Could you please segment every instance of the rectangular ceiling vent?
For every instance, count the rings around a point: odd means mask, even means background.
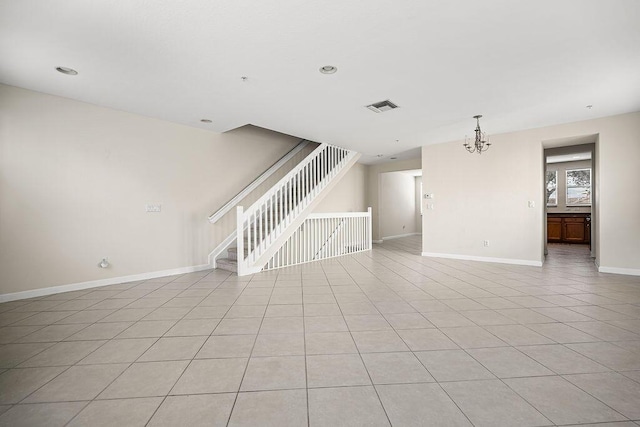
[[[388,100],[387,100],[379,102],[375,103],[374,103],[365,107],[367,108],[374,112],[379,113],[385,112],[390,110],[398,108],[398,106],[392,102]]]

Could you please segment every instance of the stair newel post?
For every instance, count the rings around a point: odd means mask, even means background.
[[[368,241],[368,249],[372,249],[372,208],[368,207],[367,225]]]
[[[237,206],[237,222],[236,227],[237,239],[237,275],[242,277],[245,273],[245,268],[244,245],[244,212],[242,206]]]

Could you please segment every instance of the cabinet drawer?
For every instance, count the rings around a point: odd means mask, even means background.
[[[562,222],[562,218],[558,217],[548,217],[547,219],[548,223],[560,223]]]
[[[585,218],[581,217],[582,218],[563,218],[563,221],[566,223],[583,223],[585,222]]]

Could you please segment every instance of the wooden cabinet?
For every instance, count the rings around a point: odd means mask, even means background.
[[[549,242],[560,242],[562,239],[562,218],[555,218],[547,217],[547,238]]]
[[[551,243],[575,243],[588,244],[590,241],[590,214],[555,214],[547,213],[547,240]]]

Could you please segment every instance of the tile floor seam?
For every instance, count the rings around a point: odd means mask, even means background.
[[[536,406],[519,393],[507,383],[503,381],[506,386],[539,412],[547,419],[549,418],[541,412]],[[585,392],[586,394],[595,399],[610,409],[617,414],[623,417],[627,420],[629,420],[628,418],[598,399],[588,393]],[[571,385],[578,388],[576,385],[566,380],[560,375],[555,375],[560,378],[561,378],[565,381]],[[607,421],[603,421],[600,423],[614,423],[618,420],[609,420]],[[587,424],[594,424],[594,423],[590,423],[581,423],[582,425]],[[556,422],[554,425],[558,425]],[[584,392],[581,388],[580,390]]]
[[[591,397],[609,408],[613,411],[620,415],[628,420],[632,420],[632,419],[619,412],[619,411],[612,407],[608,404],[600,399],[587,390],[572,382],[565,378],[566,376],[577,375],[588,375],[589,373],[583,374],[585,373],[581,374],[577,374],[559,375],[559,377],[566,381],[573,386],[577,388]],[[617,374],[618,372],[613,371]]]
[[[500,378],[498,377],[497,379],[506,386],[519,396],[522,399],[530,406],[535,409],[538,413],[546,419],[548,418],[542,414],[539,409],[526,399],[514,390],[506,383]],[[517,351],[518,351],[526,357],[530,359],[535,363],[539,363],[529,356],[520,351],[516,348],[514,346],[508,345],[507,344],[506,348],[513,348]],[[480,362],[480,361],[473,357],[473,355],[468,352],[467,349],[463,348],[461,348],[462,350],[475,360],[491,372],[492,371],[488,369],[489,368]],[[549,368],[545,366],[550,371],[554,373],[553,377],[554,376],[561,376],[559,375]],[[449,395],[450,399],[456,403],[456,407],[458,405],[457,404],[453,398]],[[480,327],[488,333],[492,333],[488,331],[487,331],[481,326]],[[531,378],[534,376],[528,376],[526,377],[521,377],[524,378]],[[466,415],[463,410],[462,412],[466,417]],[[508,377],[511,378],[519,378],[517,377]],[[442,331],[443,332],[444,332],[446,336],[446,332]],[[619,412],[615,411],[613,411],[617,413]],[[441,329],[439,328],[435,327],[438,329]],[[498,338],[499,340],[499,337],[495,337]],[[608,405],[605,406],[609,407]],[[461,408],[458,407],[460,410]],[[450,339],[452,338],[450,337],[449,337]],[[612,408],[611,408],[612,410],[614,409]],[[553,423],[554,425],[556,424],[554,423]],[[481,346],[480,348],[482,348]],[[544,366],[543,364],[542,366]],[[604,403],[603,401],[602,403]],[[622,415],[621,413],[620,415]],[[551,421],[550,419],[549,421]],[[401,338],[402,340],[402,337]],[[426,366],[425,367],[426,369]],[[439,385],[439,382],[438,383]],[[445,391],[446,393],[446,390]]]
[[[154,342],[144,351],[132,362],[130,362],[126,368],[118,375],[111,381],[99,392],[96,395],[90,402],[87,406],[92,402],[100,400],[108,400],[106,399],[99,399],[99,396],[106,390],[119,378],[132,366],[137,362],[140,358],[141,357],[161,339],[164,335],[163,336],[157,337],[150,337],[152,338],[156,338]],[[142,320],[142,319],[137,320],[139,321],[134,322],[127,328],[116,335],[112,338],[106,341],[103,345],[99,347],[94,350],[95,351],[104,346],[108,342],[116,339],[119,334],[125,331],[131,327],[138,322]],[[167,395],[165,395],[160,403],[151,416],[147,422],[148,425],[148,423],[153,417],[158,409],[162,404],[165,400]],[[188,365],[187,365],[179,377],[176,381],[177,384],[177,382],[186,369],[187,369]],[[180,320],[182,320],[187,314],[193,310],[193,308],[187,312]],[[149,314],[150,314],[162,306],[154,308]],[[144,298],[144,296],[143,296],[130,303],[132,303],[139,300],[140,299]],[[175,386],[175,382],[172,387],[169,391],[170,393],[171,389]],[[82,410],[76,414],[76,416],[82,412]],[[153,361],[150,361],[147,363],[153,363]],[[76,363],[76,364],[82,360],[84,359],[84,358],[77,362]],[[155,397],[153,396],[144,396],[147,397]],[[174,281],[171,281],[166,284],[171,283]],[[197,280],[194,284],[199,282]],[[92,352],[90,354],[85,357],[85,358],[89,356]],[[146,363],[148,362],[140,362],[142,363]],[[73,420],[69,420],[69,424],[71,421]],[[123,291],[121,292],[127,292],[125,291],[127,290]],[[203,343],[204,346],[204,343],[206,340]]]
[[[385,415],[391,427],[392,423],[387,410],[384,405],[377,389],[369,371],[359,348],[354,338],[351,330],[349,328],[349,333],[356,347],[356,350],[360,361],[364,367],[364,368],[367,373],[370,383],[374,390],[379,403],[384,412]],[[344,318],[344,314],[341,307],[338,303],[338,308],[343,318]],[[335,299],[335,294],[333,289],[331,287],[331,291]],[[353,277],[347,272],[347,273],[353,281]],[[357,286],[362,290],[355,280],[356,286]],[[325,275],[326,277],[326,272],[323,268]],[[327,279],[328,281],[328,276]],[[375,309],[375,304],[374,307]]]
[[[458,409],[465,417],[468,421],[469,421],[470,425],[475,426],[468,414],[460,407],[459,403],[455,401],[455,400],[439,382],[438,384],[439,388],[446,394],[450,401],[454,403],[454,404]],[[479,380],[477,381],[481,381],[483,380]]]
[[[310,427],[311,422],[310,419],[309,396],[308,371],[308,362],[306,328],[305,316],[304,299],[304,286],[301,286],[302,306],[302,314],[303,336],[304,353],[305,367],[305,385],[306,407],[306,411],[307,427]]]
[[[257,342],[260,331],[266,315],[266,308],[261,320],[260,325],[257,330],[255,336],[251,349],[248,356],[246,365],[244,369],[243,374],[239,383],[235,398],[230,410],[226,425],[228,427],[231,421],[237,401],[239,395],[242,389],[242,385],[246,376],[252,356],[254,350]],[[252,276],[248,283],[243,288],[243,290],[234,301],[238,300],[248,285],[252,281],[255,276]],[[274,285],[271,289],[269,296],[269,301],[272,295],[275,288],[275,282]]]
[[[99,319],[94,322],[87,324],[86,328],[82,328],[82,329],[73,333],[67,337],[58,342],[65,342],[66,339],[98,323],[118,323],[116,322],[99,322],[103,319]],[[124,308],[131,304],[132,304],[141,299],[145,296],[141,296],[125,306],[115,310],[111,313],[104,317],[107,317],[112,314],[119,310]],[[104,301],[105,299],[97,301],[90,306],[83,309],[75,312],[74,314],[87,310],[96,305]],[[72,301],[76,301],[80,300],[80,296],[76,297],[69,300],[62,301],[61,305],[67,302]],[[131,327],[135,322],[124,330],[122,332]],[[71,316],[66,317],[58,320],[59,321]],[[23,337],[24,338],[28,337],[29,333],[27,336]],[[125,289],[121,293],[126,291]],[[42,329],[48,326],[46,325]],[[117,294],[113,296],[117,296]],[[34,331],[34,333],[36,332],[38,331]],[[136,286],[131,286],[134,287]],[[98,289],[100,288],[95,288]],[[56,324],[58,323],[53,323]]]

